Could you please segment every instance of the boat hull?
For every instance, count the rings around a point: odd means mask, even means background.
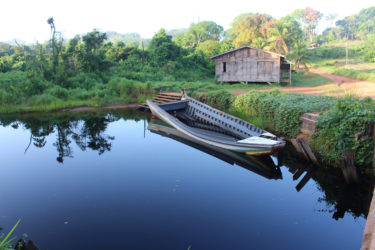
[[[261,145],[245,143],[233,142],[223,140],[223,139],[212,136],[198,132],[194,129],[185,124],[161,108],[156,104],[149,100],[146,101],[152,113],[156,116],[182,133],[186,134],[194,139],[210,145],[222,148],[236,152],[245,153],[252,155],[257,155],[272,154],[283,147],[285,144],[285,142],[279,142],[273,145]]]

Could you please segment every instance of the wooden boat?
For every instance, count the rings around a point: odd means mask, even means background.
[[[147,129],[152,132],[172,139],[199,150],[210,155],[228,163],[232,165],[237,165],[242,167],[259,175],[268,179],[282,179],[282,174],[279,167],[275,165],[274,161],[271,158],[271,156],[263,155],[247,155],[243,153],[239,153],[228,150],[210,145],[201,141],[196,140],[189,136],[179,131],[173,127],[166,123],[160,120],[152,119],[149,123]]]
[[[261,129],[247,122],[196,100],[184,94],[180,101],[174,101],[158,105],[150,100],[146,101],[153,115],[164,121],[181,132],[199,141],[218,147],[237,152],[241,152],[254,155],[269,154],[273,154],[285,146],[285,141],[268,132]]]

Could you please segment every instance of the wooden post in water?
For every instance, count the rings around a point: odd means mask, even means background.
[[[301,190],[307,183],[311,178],[312,176],[312,172],[313,171],[309,170],[297,185],[295,188],[296,188],[297,192],[300,192]]]
[[[355,166],[355,152],[349,151],[345,151],[344,153],[344,157],[341,161],[341,166],[342,172],[347,183],[357,182],[358,181],[357,170]]]
[[[304,154],[307,155],[309,159],[315,163],[317,163],[317,159],[313,153],[308,143],[305,138],[298,138],[297,141],[301,146],[302,150],[306,153]]]
[[[370,207],[369,213],[367,217],[366,226],[364,231],[362,245],[361,250],[370,250],[375,249],[375,191],[374,189],[373,194],[372,201]]]

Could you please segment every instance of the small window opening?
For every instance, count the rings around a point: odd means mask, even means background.
[[[223,62],[223,72],[226,72],[226,62]]]

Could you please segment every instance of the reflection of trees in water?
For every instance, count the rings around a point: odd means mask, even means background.
[[[111,115],[107,115],[103,117],[92,117],[84,119],[80,122],[75,120],[71,121],[66,121],[59,123],[55,125],[57,133],[57,138],[55,143],[53,143],[59,153],[57,160],[58,162],[62,163],[65,157],[73,157],[73,153],[70,145],[71,143],[71,139],[73,139],[77,146],[84,152],[88,147],[95,151],[98,151],[99,155],[100,155],[106,151],[110,151],[112,145],[110,141],[114,140],[115,137],[107,135],[104,133],[107,128],[108,124],[112,122],[117,120],[117,118]]]
[[[318,189],[322,192],[323,196],[318,199],[319,203],[323,204],[327,207],[318,211],[332,213],[332,218],[336,220],[344,217],[346,213],[350,213],[353,217],[357,218],[362,216],[366,218],[368,214],[375,182],[373,177],[366,175],[358,174],[358,182],[349,184],[346,182],[341,169],[337,168],[327,167],[328,168],[313,166],[310,163],[296,157],[294,152],[295,151],[287,147],[281,151],[283,162],[290,172],[294,174],[293,178],[294,180],[301,179],[295,187],[298,191],[304,187],[300,185],[303,181],[303,185],[308,182],[303,178],[309,177],[315,181]],[[305,177],[301,178],[300,178],[305,172]]]
[[[16,129],[21,125],[32,133],[29,144],[41,148],[47,144],[46,137],[52,133],[56,132],[57,139],[53,144],[56,148],[58,152],[57,161],[63,162],[65,157],[73,157],[73,152],[71,146],[73,140],[83,152],[88,148],[96,151],[100,154],[111,150],[113,136],[105,134],[108,124],[121,118],[125,120],[130,119],[137,121],[141,119],[148,119],[148,116],[134,111],[122,111],[109,114],[101,112],[95,113],[61,114],[38,116],[31,115],[5,116],[0,117],[0,125],[5,126],[11,126]],[[319,167],[312,167],[311,164],[297,157],[294,151],[287,147],[280,152],[280,159],[283,159],[283,164],[293,175],[293,179],[296,180],[296,188],[299,192],[307,182],[313,179],[322,193],[322,197],[318,198],[318,202],[324,204],[326,208],[319,211],[332,213],[332,218],[336,219],[343,218],[346,213],[351,213],[355,218],[362,217],[367,217],[374,187],[375,180],[371,177],[359,174],[359,183],[347,184],[340,169]]]
[[[71,145],[72,140],[83,152],[88,148],[98,151],[99,155],[111,150],[112,142],[116,137],[105,134],[108,124],[121,118],[137,120],[144,119],[146,116],[130,110],[124,110],[110,115],[103,112],[96,112],[72,114],[65,114],[41,115],[37,116],[33,115],[11,116],[0,117],[0,125],[6,126],[10,125],[16,129],[21,125],[31,131],[30,140],[25,150],[25,154],[32,143],[35,147],[42,148],[47,144],[46,137],[55,132],[57,137],[53,144],[56,148],[58,152],[57,162],[63,163],[65,157],[73,157],[73,151]]]

